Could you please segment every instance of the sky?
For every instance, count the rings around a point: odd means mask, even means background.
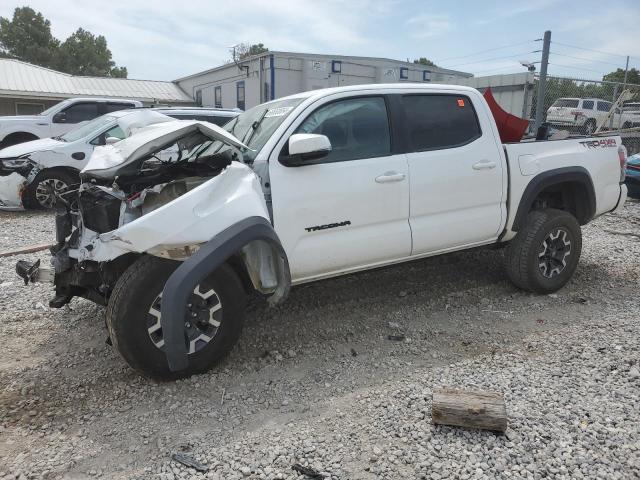
[[[172,80],[220,65],[230,58],[229,47],[239,43],[263,43],[271,50],[329,54],[384,57],[402,60],[427,57],[441,66],[473,73],[478,76],[526,71],[519,61],[535,62],[540,60],[541,39],[545,30],[553,31],[549,73],[585,79],[601,79],[603,74],[625,66],[626,55],[631,55],[630,67],[640,68],[640,0],[579,1],[565,0],[492,1],[380,0],[208,0],[191,0],[179,2],[172,0],[111,0],[107,3],[88,0],[0,0],[0,16],[11,17],[15,7],[29,5],[50,20],[54,36],[62,40],[79,27],[105,36],[117,65],[128,67],[129,78]]]

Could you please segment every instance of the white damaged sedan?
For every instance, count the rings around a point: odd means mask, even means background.
[[[53,208],[57,194],[65,192],[71,185],[79,183],[78,173],[87,163],[95,147],[114,143],[128,137],[137,130],[146,126],[175,120],[173,118],[155,111],[141,109],[116,111],[99,117],[76,129],[57,137],[40,139],[11,146],[0,150],[0,210],[14,210],[23,208]]]

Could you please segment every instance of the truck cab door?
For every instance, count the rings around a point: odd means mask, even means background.
[[[404,154],[396,154],[393,149],[386,100],[383,95],[351,97],[344,93],[323,100],[311,106],[295,120],[272,152],[269,166],[274,226],[288,257],[293,281],[299,282],[386,262],[409,256],[411,248],[411,235],[408,222],[409,208],[409,182],[407,161]],[[281,155],[287,155],[288,138],[295,133],[310,133],[324,135],[331,141],[332,151],[324,157],[295,167],[283,165]]]
[[[410,176],[410,220],[413,242],[412,255],[421,255],[459,247],[490,242],[498,238],[506,213],[506,171],[502,150],[492,118],[486,108],[475,108],[471,96],[444,93],[421,93],[400,95],[399,102],[405,118],[399,123],[405,126],[407,154]],[[482,100],[479,95],[473,95],[474,100],[478,106]]]

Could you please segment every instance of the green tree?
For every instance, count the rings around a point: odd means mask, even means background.
[[[607,81],[618,82],[624,82],[625,70],[621,68],[619,68],[615,71],[607,74],[603,76],[603,80]],[[635,68],[631,68],[628,72],[627,79],[627,83],[632,84],[640,84],[640,71]]]
[[[80,27],[60,45],[58,59],[58,69],[62,71],[76,75],[114,77],[126,78],[127,74],[126,67],[116,67],[104,36],[100,35],[96,36]]]
[[[233,61],[238,61],[262,53],[267,52],[268,48],[265,47],[263,43],[253,44],[240,43],[232,48],[231,52],[233,57]]]
[[[421,57],[418,59],[414,59],[413,63],[427,66],[432,66],[437,67],[437,65],[433,62],[425,57]]]
[[[59,41],[52,36],[50,22],[41,14],[28,7],[15,8],[12,21],[0,16],[0,55],[20,60],[45,67],[53,67],[56,62],[56,58],[59,45]]]

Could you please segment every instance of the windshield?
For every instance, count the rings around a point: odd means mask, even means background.
[[[94,134],[98,134],[101,129],[115,122],[117,117],[106,115],[96,118],[80,127],[70,131],[58,138],[67,142],[73,142]]]
[[[251,149],[243,152],[243,160],[247,163],[252,163],[259,152],[273,133],[295,107],[302,102],[305,98],[294,98],[259,105],[248,110],[224,125],[223,128]],[[208,155],[223,151],[232,147],[220,141],[215,141],[201,154]]]
[[[60,102],[52,106],[37,115],[39,115],[44,116],[50,114],[53,110],[57,110],[60,106],[62,106],[66,105],[70,103],[68,100],[64,100],[66,101]]]

